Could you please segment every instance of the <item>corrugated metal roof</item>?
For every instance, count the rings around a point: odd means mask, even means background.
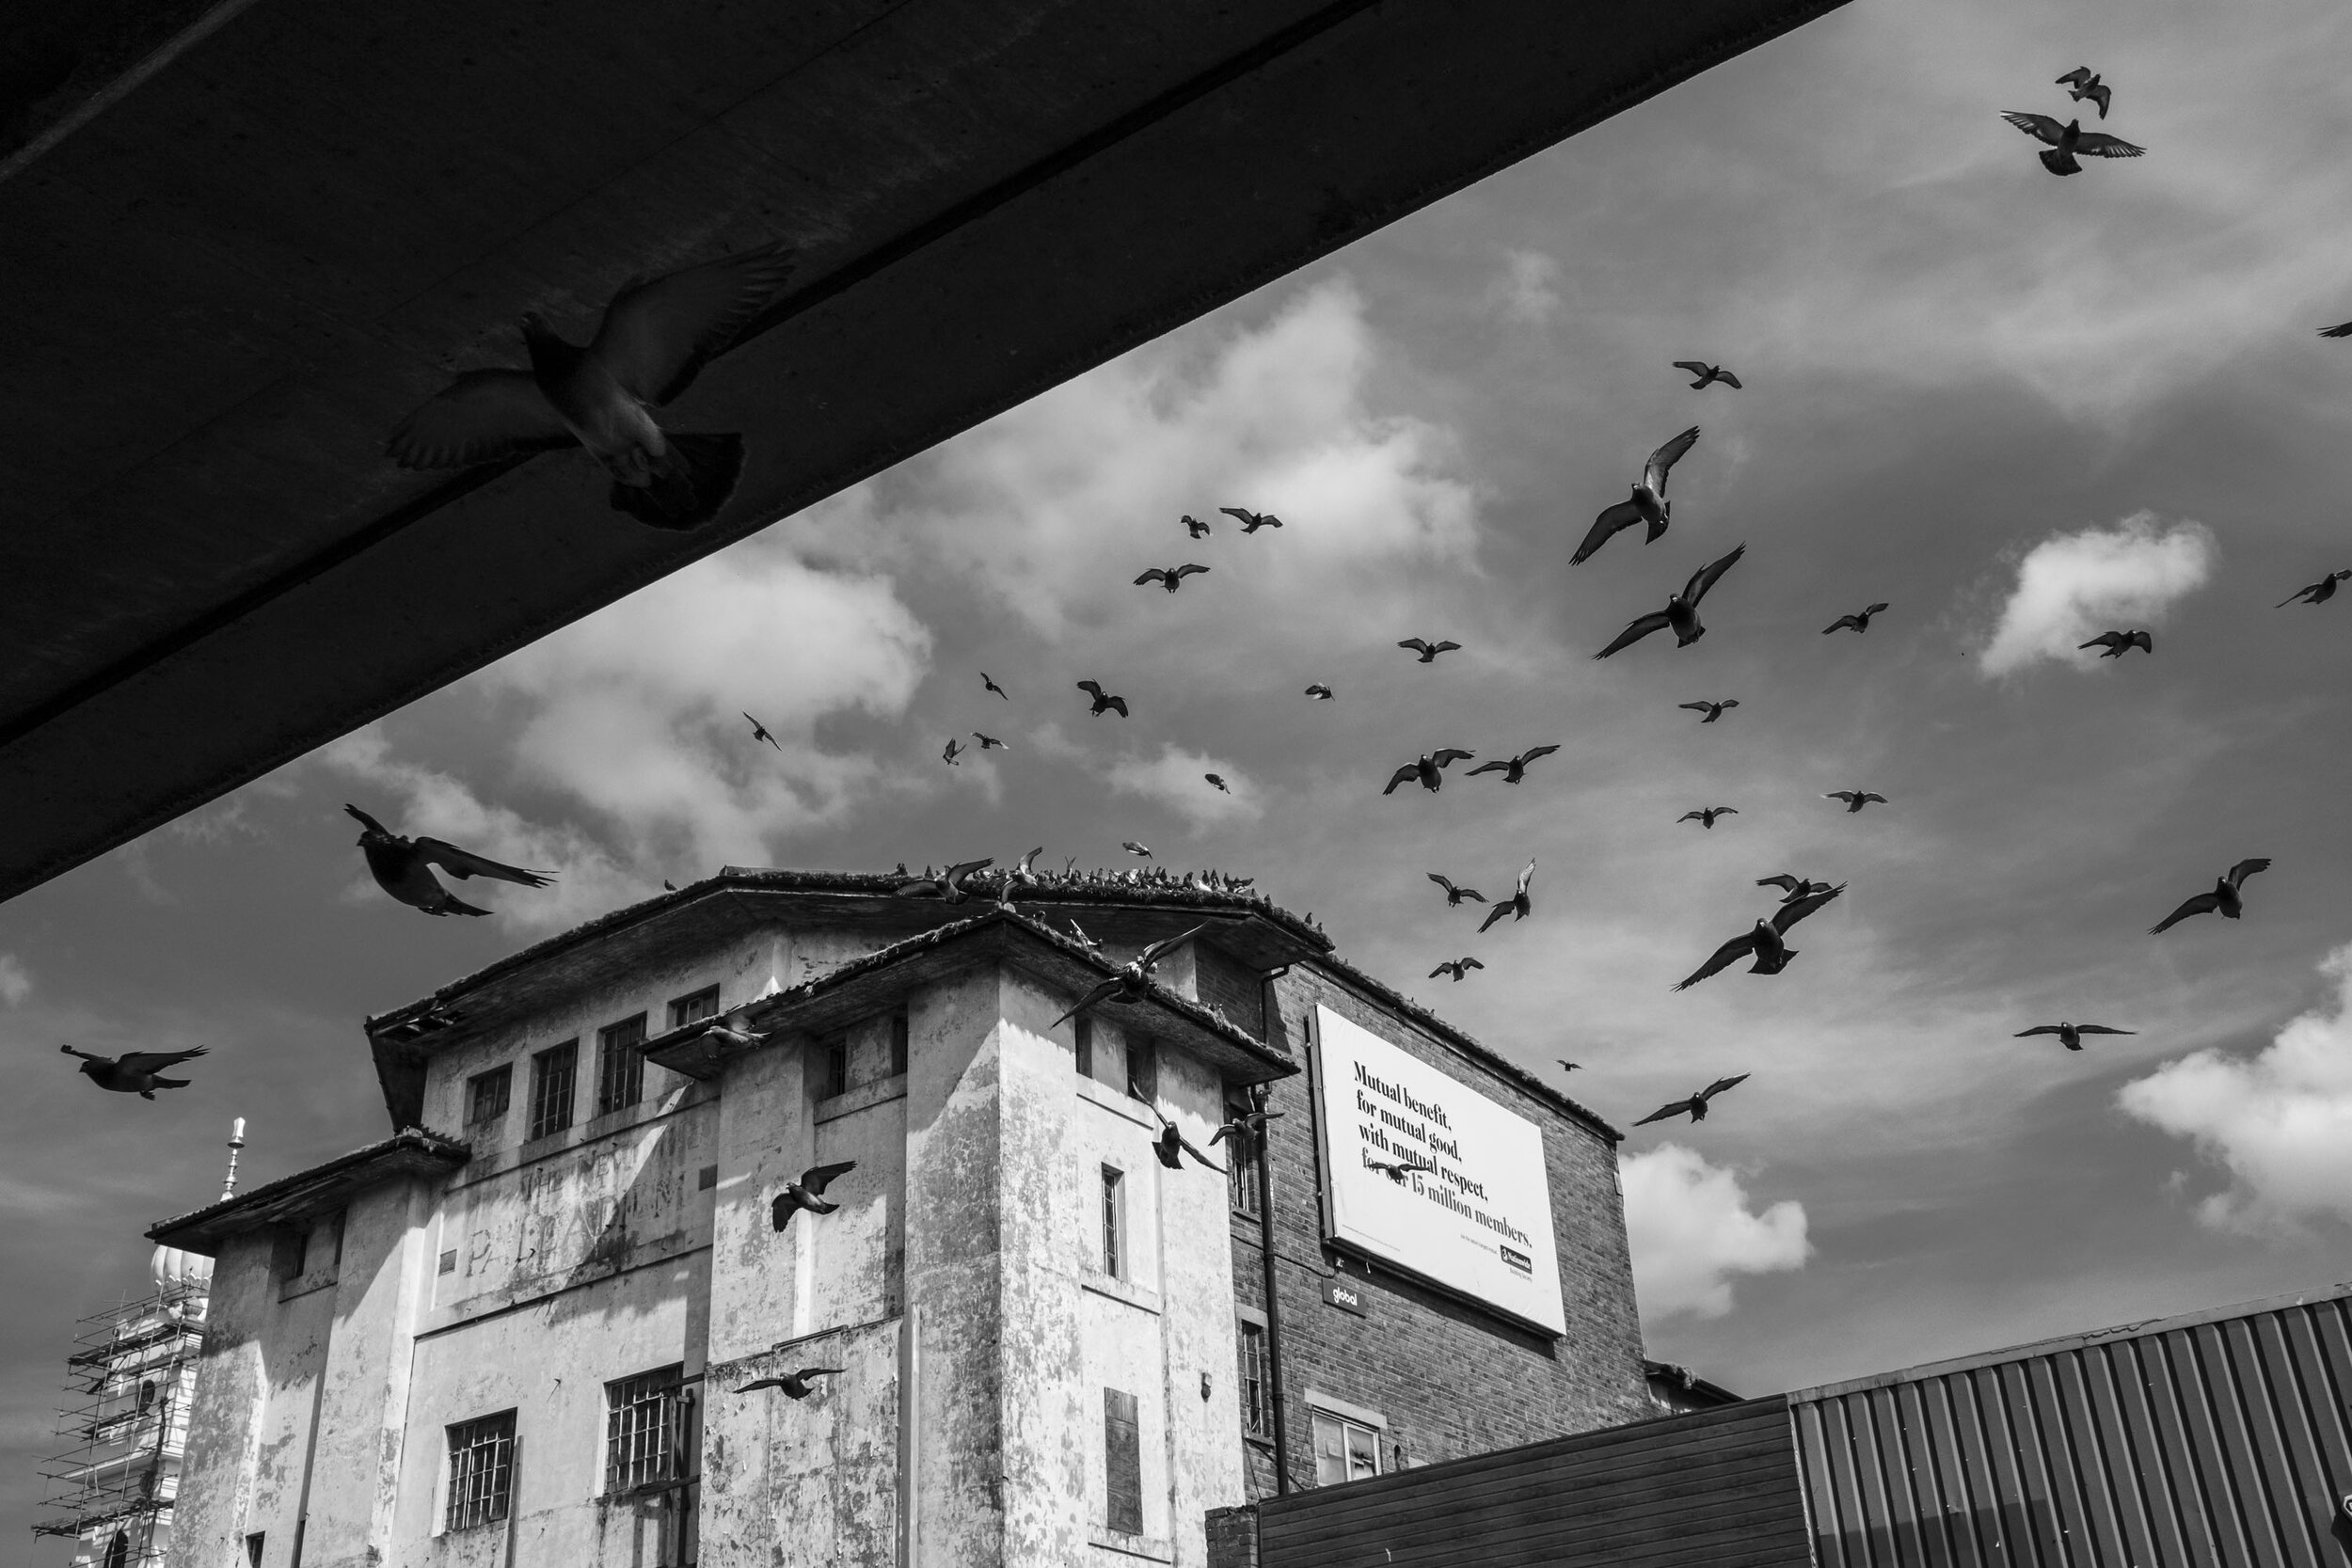
[[[2028,1565],[2032,1568],[2339,1568],[2352,1560],[2352,1526],[2343,1501],[2352,1491],[2352,1285],[2136,1324],[1789,1395],[1819,1562],[1824,1568],[1883,1568],[1896,1564]]]

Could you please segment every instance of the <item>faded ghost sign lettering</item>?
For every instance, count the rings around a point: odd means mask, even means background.
[[[1554,1334],[1565,1328],[1541,1132],[1536,1126],[1324,1006],[1318,1008],[1319,1073],[1333,1238]],[[1398,1181],[1375,1165],[1422,1165]]]

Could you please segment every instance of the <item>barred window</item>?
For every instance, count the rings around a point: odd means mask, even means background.
[[[686,1394],[681,1382],[682,1366],[674,1366],[607,1385],[608,1412],[606,1493],[618,1495],[650,1483],[677,1480],[685,1474]]]
[[[638,1048],[646,1037],[646,1016],[642,1013],[598,1030],[599,1061],[596,1115],[600,1117],[637,1103],[643,1097],[644,1059]]]
[[[1270,1436],[1270,1404],[1267,1382],[1266,1330],[1263,1324],[1243,1320],[1237,1323],[1239,1353],[1239,1391],[1244,1433],[1250,1437]]]
[[[535,1140],[569,1127],[573,1122],[578,1051],[578,1040],[571,1040],[533,1055],[528,1139]]]
[[[506,1518],[512,1497],[516,1412],[511,1411],[449,1427],[450,1476],[445,1530],[469,1528]]]
[[[1255,1134],[1246,1133],[1227,1140],[1230,1207],[1234,1211],[1253,1218],[1259,1216],[1259,1154]],[[1248,1115],[1255,1108],[1247,1092],[1228,1092],[1224,1108],[1229,1123]]]
[[[470,1125],[503,1119],[510,1108],[512,1067],[508,1064],[472,1076],[468,1080],[466,1121]]]
[[[667,1022],[669,1029],[675,1029],[685,1024],[716,1016],[720,1013],[720,987],[713,985],[686,996],[675,999],[668,1004]]]

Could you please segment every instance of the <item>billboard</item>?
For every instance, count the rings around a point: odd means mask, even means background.
[[[1565,1328],[1545,1158],[1539,1128],[1319,1004],[1317,1024],[1320,1108],[1331,1239],[1534,1326],[1561,1335]],[[1377,1165],[1433,1167],[1396,1177]]]

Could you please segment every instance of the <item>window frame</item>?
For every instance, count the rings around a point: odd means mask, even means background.
[[[1119,1166],[1104,1162],[1100,1168],[1102,1197],[1102,1249],[1099,1257],[1102,1272],[1111,1279],[1125,1280],[1129,1277],[1130,1250],[1126,1195],[1127,1173]]]
[[[531,1054],[532,1068],[529,1101],[526,1143],[561,1133],[574,1125],[577,1113],[580,1041],[577,1037]],[[563,1086],[559,1105],[552,1086],[560,1061]]]
[[[673,1487],[688,1479],[687,1442],[691,1401],[681,1362],[605,1383],[606,1418],[604,1497],[612,1497]],[[650,1418],[636,1415],[650,1408]]]
[[[720,984],[714,983],[672,1000],[666,1006],[667,1029],[675,1030],[686,1024],[722,1016]]]
[[[1385,1422],[1334,1410],[1319,1401],[1309,1402],[1311,1450],[1316,1465],[1318,1486],[1336,1485],[1386,1474],[1382,1444],[1387,1434]],[[1341,1447],[1338,1457],[1343,1473],[1336,1479],[1328,1479],[1324,1475],[1325,1458],[1322,1449],[1324,1428],[1327,1423],[1339,1429]],[[1353,1471],[1356,1454],[1349,1441],[1350,1433],[1362,1433],[1368,1438],[1372,1468],[1359,1474]]]
[[[466,1080],[465,1125],[469,1130],[494,1122],[502,1123],[512,1109],[514,1063],[510,1061],[470,1075]],[[496,1106],[485,1110],[483,1104],[494,1085],[496,1091]]]
[[[1078,1077],[1090,1080],[1095,1079],[1095,1043],[1093,1020],[1082,1013],[1074,1020],[1073,1039],[1073,1067]]]
[[[1140,1402],[1136,1394],[1104,1386],[1105,1528],[1114,1532],[1140,1536],[1143,1532],[1143,1493],[1141,1468]]]
[[[517,1410],[511,1408],[444,1427],[447,1473],[441,1534],[477,1528],[505,1521],[512,1511],[517,1431]],[[485,1449],[490,1457],[476,1464],[469,1457]],[[485,1488],[474,1486],[478,1474],[489,1478]]]
[[[597,1073],[596,1095],[592,1120],[641,1104],[644,1097],[644,1056],[635,1048],[646,1038],[647,1015],[642,1011],[597,1029]]]
[[[1257,1135],[1247,1132],[1228,1142],[1229,1209],[1233,1213],[1255,1221],[1261,1217],[1259,1195],[1259,1151]],[[1257,1109],[1247,1089],[1228,1089],[1224,1099],[1227,1119],[1231,1122]]]
[[[909,1009],[901,1005],[888,1016],[890,1073],[895,1076],[904,1075],[909,1070],[911,1034],[911,1021]]]
[[[1272,1434],[1267,1324],[1246,1318],[1236,1318],[1237,1391],[1244,1437],[1270,1441]]]
[[[818,1101],[834,1099],[850,1091],[850,1038],[847,1028],[818,1036],[816,1042],[818,1048],[816,1063],[819,1074],[816,1097]]]

